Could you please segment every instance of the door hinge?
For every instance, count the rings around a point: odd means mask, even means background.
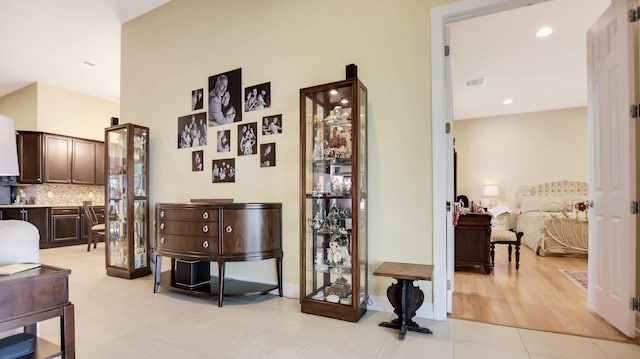
[[[446,212],[450,212],[451,210],[451,201],[446,201]]]
[[[444,49],[444,54],[446,58],[447,55],[448,57],[450,53],[450,49],[449,45],[446,45]]]
[[[630,117],[632,118],[636,118],[640,117],[640,105],[636,104],[634,104],[630,106]]]
[[[640,20],[640,7],[638,7],[634,9],[630,9],[628,15],[629,22],[632,23],[637,21]]]
[[[451,290],[451,280],[447,280],[446,283],[446,288],[447,290]]]
[[[630,300],[630,309],[634,311],[640,312],[640,297],[631,297]]]
[[[640,201],[632,201],[631,204],[631,213],[634,214],[639,214],[640,212]]]
[[[451,124],[447,122],[445,125],[445,132],[446,134],[450,134],[451,132]]]

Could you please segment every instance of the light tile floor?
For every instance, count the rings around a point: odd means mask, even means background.
[[[416,322],[434,331],[433,336],[409,332],[404,340],[400,341],[396,330],[379,327],[377,323],[395,318],[392,313],[369,311],[357,324],[301,313],[298,300],[270,295],[246,297],[225,298],[224,307],[218,309],[216,297],[205,299],[162,290],[154,295],[152,275],[133,280],[128,280],[106,276],[104,266],[104,247],[99,243],[98,250],[86,251],[86,246],[78,246],[41,250],[41,263],[72,269],[70,284],[70,298],[75,307],[76,350],[78,359],[175,358],[319,358],[479,358],[523,358],[640,359],[640,346],[631,344],[451,319],[444,321],[435,321],[417,318]],[[59,320],[49,320],[40,325],[40,335],[54,342],[59,342]]]

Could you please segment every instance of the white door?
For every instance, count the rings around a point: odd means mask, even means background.
[[[446,233],[447,239],[446,243],[447,269],[447,313],[451,313],[453,304],[454,278],[454,259],[454,229],[453,222],[454,181],[447,181],[447,190],[448,208],[446,216]],[[446,137],[447,178],[454,178],[454,160],[453,117],[453,112],[452,95],[445,98],[445,118],[450,119],[449,124],[449,129],[445,131]],[[452,82],[451,78],[452,74],[451,61],[451,57],[447,53],[450,48],[450,31],[447,25],[444,30],[446,51],[445,52],[445,86],[450,89],[452,88]]]
[[[611,5],[587,33],[589,153],[591,166],[589,172],[589,192],[594,205],[589,211],[589,252],[597,255],[589,255],[588,266],[588,306],[630,338],[634,336],[634,314],[629,307],[629,300],[634,295],[635,281],[635,240],[636,236],[635,219],[630,211],[630,201],[635,198],[635,120],[629,117],[629,109],[634,100],[633,35],[632,26],[626,17],[632,5],[632,0],[613,0]]]

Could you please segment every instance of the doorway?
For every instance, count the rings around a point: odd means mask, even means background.
[[[451,118],[450,108],[437,105],[447,103],[447,97],[438,90],[446,89],[447,77],[447,71],[442,71],[448,66],[445,62],[432,61],[433,84],[433,133],[434,173],[448,173],[448,178],[453,178],[451,165],[452,161],[452,141],[453,133],[447,129],[456,126],[447,125],[442,119]],[[542,1],[465,1],[466,8],[457,3],[450,6],[448,15],[440,14],[434,9],[432,16],[432,28],[436,29],[440,24],[444,30],[444,25],[456,21],[477,16],[516,8],[537,3]],[[444,242],[435,240],[434,245],[435,256],[434,261],[435,267],[447,265],[447,270],[440,279],[434,280],[434,294],[440,297],[434,298],[434,306],[436,317],[441,313],[437,310],[445,307],[449,313],[452,305],[453,275],[453,263],[451,241]],[[434,175],[434,223],[447,223],[439,228],[434,228],[434,239],[451,237],[453,230],[450,214],[441,213],[441,205],[453,196],[452,184],[447,182],[446,178]],[[442,57],[444,58],[445,40],[442,32],[432,31],[432,52],[443,51]],[[443,258],[447,258],[446,263]]]

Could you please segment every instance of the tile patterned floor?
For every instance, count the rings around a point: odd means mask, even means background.
[[[100,244],[97,251],[86,252],[86,246],[78,246],[41,250],[41,263],[73,269],[70,279],[70,298],[75,305],[76,349],[78,359],[125,358],[302,358],[443,358],[447,359],[478,358],[536,358],[625,359],[640,358],[640,346],[616,342],[459,320],[435,321],[417,318],[418,324],[433,329],[433,336],[409,332],[403,341],[398,340],[397,331],[379,327],[378,322],[393,319],[393,313],[369,311],[357,324],[301,313],[298,300],[268,295],[225,299],[224,307],[218,309],[216,297],[206,299],[183,295],[164,290],[157,294],[152,293],[152,276],[131,280],[120,279],[106,276],[104,266],[104,246]],[[52,320],[41,323],[41,336],[54,342],[58,341],[58,321]]]

